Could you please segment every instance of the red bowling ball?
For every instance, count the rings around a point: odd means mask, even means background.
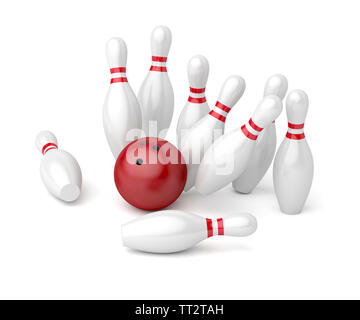
[[[159,210],[164,208],[175,202],[182,192],[186,183],[187,171],[185,160],[178,149],[166,140],[159,138],[146,137],[134,141],[124,148],[117,159],[114,170],[114,176],[116,187],[123,198],[130,204],[140,209],[147,210]]]

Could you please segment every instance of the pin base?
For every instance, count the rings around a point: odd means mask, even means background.
[[[60,199],[67,202],[72,202],[76,200],[77,200],[80,195],[80,188],[76,185],[72,184],[68,184],[61,189],[60,195]]]

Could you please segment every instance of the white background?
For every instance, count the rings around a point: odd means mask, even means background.
[[[359,1],[264,0],[232,1],[38,1],[1,1],[0,10],[1,46],[0,57],[0,131],[1,137],[0,196],[0,298],[108,298],[112,299],[209,298],[250,299],[255,298],[360,298],[359,211],[359,150],[360,82]],[[105,42],[112,36],[122,36],[128,44],[128,79],[136,93],[149,68],[151,58],[149,38],[152,28],[159,24],[167,24],[172,31],[173,41],[168,60],[168,69],[175,93],[175,111],[168,139],[174,142],[177,118],[188,96],[186,67],[188,59],[195,54],[204,54],[211,63],[206,97],[212,106],[225,77],[235,73],[246,78],[247,88],[243,97],[228,117],[226,131],[239,126],[248,119],[261,97],[265,80],[274,73],[282,73],[289,78],[289,89],[301,88],[309,94],[310,104],[305,130],[315,160],[315,173],[312,191],[302,215],[286,216],[279,211],[272,185],[272,169],[251,196],[237,195],[230,187],[210,196],[202,196],[195,191],[183,195],[171,208],[185,210],[209,217],[223,216],[232,211],[253,213],[258,219],[258,231],[249,238],[213,238],[184,253],[169,255],[155,255],[132,252],[121,245],[120,225],[144,214],[127,205],[118,194],[113,181],[114,160],[106,142],[102,126],[102,107],[110,78],[104,50]],[[36,133],[47,128],[57,135],[60,147],[74,154],[82,167],[84,182],[81,198],[74,204],[65,204],[50,196],[41,182],[39,171],[40,154],[34,144]],[[285,134],[287,122],[285,112],[277,120],[279,144]]]

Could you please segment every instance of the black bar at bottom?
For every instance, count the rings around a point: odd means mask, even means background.
[[[272,317],[288,319],[297,318],[306,319],[310,317],[318,316],[323,319],[328,312],[332,318],[339,315],[339,319],[344,319],[346,311],[351,312],[353,308],[358,306],[353,303],[347,305],[345,309],[339,304],[328,301],[258,301],[218,300],[102,300],[98,301],[92,300],[70,300],[72,301],[62,300],[58,301],[52,300],[43,301],[37,300],[35,301],[0,301],[1,314],[6,314],[7,310],[12,318],[28,318],[33,317],[36,319],[84,319],[84,317],[88,317],[92,319],[203,319],[248,319],[257,318],[262,314],[267,320]],[[311,304],[311,306],[304,306],[304,303]]]

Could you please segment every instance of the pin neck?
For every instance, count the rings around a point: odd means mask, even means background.
[[[205,88],[196,88],[190,87],[190,92],[193,93],[199,94],[204,93],[205,93]]]
[[[207,234],[208,238],[218,235],[224,235],[224,227],[223,218],[215,219],[208,219],[207,217],[206,221],[207,229]]]
[[[124,82],[128,82],[126,75],[126,67],[116,67],[114,68],[110,68],[111,78],[111,84],[115,83]]]
[[[300,124],[293,124],[289,122],[288,125],[288,130],[286,134],[286,138],[293,140],[300,140],[305,139],[304,128],[304,123]]]
[[[150,71],[161,72],[167,72],[166,64],[167,60],[167,57],[153,56],[152,57],[152,64],[150,68]]]
[[[190,87],[190,94],[188,100],[188,102],[199,104],[206,102],[205,92],[205,88],[194,88]]]
[[[223,104],[218,101],[217,101],[213,110],[211,110],[209,114],[218,120],[225,123],[227,114],[230,112],[231,108],[230,108]]]
[[[44,145],[42,149],[42,154],[44,155],[50,150],[54,149],[58,149],[58,146],[56,144],[52,143],[48,143]]]
[[[263,128],[256,125],[252,119],[251,117],[249,121],[249,122],[241,127],[241,129],[244,134],[248,139],[253,140],[257,140],[259,134],[263,129]]]

